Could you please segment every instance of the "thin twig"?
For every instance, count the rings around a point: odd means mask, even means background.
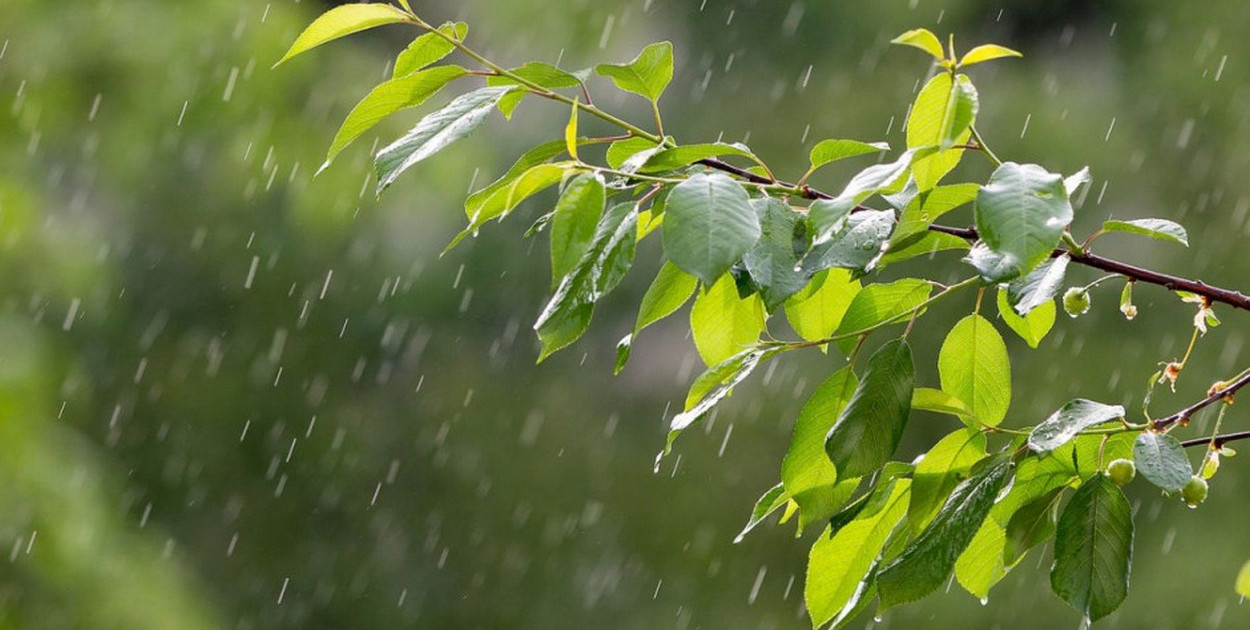
[[[1185,423],[1197,412],[1217,402],[1230,400],[1237,391],[1250,383],[1250,370],[1235,380],[1221,388],[1213,391],[1205,398],[1169,416],[1153,421],[1152,427],[1157,430],[1164,429],[1176,423]],[[1204,441],[1212,441],[1208,436]]]

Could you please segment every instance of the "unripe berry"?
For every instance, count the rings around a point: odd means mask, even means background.
[[[1135,465],[1133,461],[1121,458],[1113,461],[1108,465],[1106,473],[1109,478],[1118,486],[1122,487],[1132,482],[1135,477],[1136,471]]]
[[[1073,318],[1077,317],[1087,312],[1091,306],[1091,300],[1088,291],[1080,287],[1072,287],[1065,292],[1063,298],[1063,306],[1066,312]]]
[[[1195,508],[1199,505],[1204,502],[1208,494],[1208,485],[1205,479],[1197,475],[1193,475],[1181,490],[1181,499],[1191,508]]]

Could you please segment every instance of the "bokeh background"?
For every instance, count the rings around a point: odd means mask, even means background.
[[[663,421],[700,367],[679,317],[642,335],[625,375],[610,377],[614,343],[631,328],[636,303],[657,266],[658,242],[647,243],[625,285],[607,300],[586,339],[538,367],[531,325],[547,292],[546,246],[519,238],[541,202],[441,259],[437,254],[462,225],[461,201],[472,183],[494,178],[526,147],[559,136],[566,110],[534,101],[406,176],[379,202],[370,192],[370,144],[400,134],[419,114],[400,115],[350,149],[322,177],[311,177],[341,119],[413,34],[394,26],[334,44],[270,71],[298,30],[331,3],[247,0],[57,2],[5,0],[0,5],[0,628],[182,629],[375,628],[801,628],[806,540],[771,525],[732,545],[757,495],[775,483],[793,419],[811,387],[841,363],[837,356],[790,357],[743,389],[655,475],[650,464],[664,437]],[[745,140],[784,174],[801,173],[808,145],[828,136],[902,142],[901,121],[927,67],[921,53],[887,45],[892,36],[917,25],[955,34],[962,48],[989,40],[1019,48],[1026,58],[974,68],[982,99],[981,129],[1002,156],[1067,172],[1090,164],[1096,180],[1080,204],[1075,231],[1085,233],[1108,217],[1169,217],[1189,226],[1193,248],[1107,237],[1099,251],[1245,289],[1250,205],[1250,5],[1244,2],[897,0],[879,1],[413,0],[426,20],[465,19],[478,46],[504,62],[559,59],[569,68],[630,59],[647,42],[669,38],[677,44],[678,75],[663,102],[668,127],[681,141]],[[1193,512],[1137,483],[1131,489],[1138,529],[1132,592],[1107,628],[1244,628],[1250,615],[1231,590],[1234,575],[1250,554],[1244,497],[1250,464],[1227,460],[1207,504]],[[1038,352],[1012,339],[1015,398],[1008,422],[1030,425],[1076,394],[1136,408],[1155,365],[1183,353],[1191,310],[1160,289],[1139,287],[1140,318],[1125,323],[1109,283],[1079,322],[1063,318]],[[859,626],[1028,629],[1076,626],[1079,617],[1048,592],[1049,551],[1033,554],[982,604],[957,588]],[[1205,337],[1176,394],[1159,397],[1157,411],[1175,409],[1248,362],[1245,314],[1223,311],[1225,325]],[[920,363],[932,366],[941,337],[972,304],[957,299],[928,315],[914,333]],[[916,417],[901,455],[909,458],[952,427],[948,419]],[[646,121],[645,108],[599,84],[599,103]],[[953,180],[984,178],[989,169],[972,154]],[[967,272],[950,256],[936,272],[952,279]],[[835,189],[848,172],[832,169],[815,183]],[[1241,429],[1250,418],[1233,408],[1227,426]]]

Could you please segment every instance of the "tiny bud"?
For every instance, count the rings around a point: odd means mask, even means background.
[[[1076,287],[1072,287],[1067,290],[1063,297],[1063,306],[1065,310],[1071,317],[1075,318],[1087,312],[1091,306],[1091,300],[1088,292],[1084,288]]]

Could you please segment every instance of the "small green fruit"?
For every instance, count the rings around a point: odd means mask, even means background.
[[[1132,482],[1136,474],[1136,469],[1133,461],[1121,458],[1113,461],[1108,465],[1106,473],[1109,478],[1118,486],[1122,487]]]
[[[1181,499],[1191,508],[1195,508],[1199,505],[1204,502],[1208,494],[1208,485],[1207,481],[1198,475],[1193,475],[1181,490]]]
[[[1063,298],[1063,306],[1066,312],[1073,318],[1077,317],[1087,312],[1091,306],[1091,301],[1089,293],[1084,288],[1078,287],[1072,287],[1065,292]]]

